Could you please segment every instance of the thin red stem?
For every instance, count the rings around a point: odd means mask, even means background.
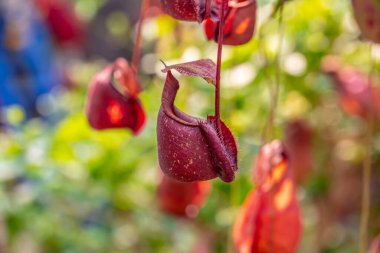
[[[204,19],[205,17],[205,19],[210,17],[211,5],[211,0],[206,0],[205,15]]]
[[[216,126],[218,131],[221,132],[220,111],[220,85],[221,73],[222,51],[223,47],[224,29],[225,21],[224,12],[224,8],[227,0],[222,0],[221,3],[221,8],[219,14],[219,18],[220,20],[219,25],[218,44],[217,63],[216,78],[215,99],[215,114]]]
[[[271,106],[265,131],[264,135],[265,143],[269,137],[269,139],[274,137],[274,127],[278,104],[281,80],[281,71],[280,67],[281,57],[281,49],[282,51],[284,33],[283,28],[283,18],[284,0],[279,0],[279,14],[278,29],[279,39],[278,50],[275,62],[275,68],[276,72],[275,77],[275,81],[274,85],[271,90]]]
[[[137,31],[134,48],[132,58],[132,66],[136,73],[137,74],[139,70],[140,60],[141,54],[142,34],[142,29],[146,14],[147,11],[150,5],[150,0],[143,0],[141,7],[140,15],[139,18]]]

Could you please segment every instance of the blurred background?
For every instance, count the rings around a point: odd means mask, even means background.
[[[131,58],[141,1],[131,0],[1,0],[0,8],[0,253],[97,253],[145,252],[180,253],[234,252],[231,240],[231,226],[244,199],[253,186],[251,171],[252,161],[260,147],[263,130],[271,105],[271,87],[275,81],[277,49],[280,42],[278,22],[272,15],[275,4],[274,0],[259,0],[256,37],[248,44],[237,47],[224,46],[222,81],[222,117],[237,138],[239,149],[239,172],[233,184],[226,184],[218,179],[212,181],[212,188],[197,218],[172,216],[159,210],[157,189],[160,179],[156,150],[156,119],[165,77],[161,72],[160,58],[168,64],[206,58],[216,59],[217,44],[207,41],[200,24],[179,22],[161,13],[158,1],[154,2],[143,28],[143,52],[141,62],[140,80],[144,88],[140,98],[148,116],[148,122],[141,135],[134,137],[129,130],[93,131],[88,125],[84,112],[87,89],[91,78],[106,65],[118,57]],[[280,67],[283,72],[275,137],[284,139],[294,160],[293,168],[298,185],[298,196],[302,205],[304,230],[299,252],[357,253],[362,181],[362,163],[365,156],[366,119],[351,109],[359,103],[355,98],[347,98],[321,66],[326,56],[336,55],[342,63],[367,75],[374,61],[380,61],[380,48],[362,41],[352,13],[350,1],[316,0],[287,0],[283,18],[284,33]],[[180,77],[181,88],[175,104],[189,114],[204,117],[213,113],[213,88],[200,79]],[[377,121],[373,144],[372,206],[370,221],[371,238],[380,232],[380,137]],[[379,74],[380,68],[378,63],[374,72]]]

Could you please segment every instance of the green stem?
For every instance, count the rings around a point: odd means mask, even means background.
[[[266,126],[264,138],[266,143],[270,139],[274,137],[274,123],[276,116],[280,89],[281,79],[281,52],[282,50],[284,33],[283,28],[283,18],[284,0],[280,0],[279,7],[279,19],[278,24],[279,30],[278,35],[279,33],[279,41],[276,60],[275,61],[275,82],[274,86],[271,90],[271,104],[270,111],[268,119]]]
[[[368,242],[370,213],[371,203],[371,181],[372,159],[372,141],[374,133],[374,112],[370,109],[369,117],[367,122],[366,137],[365,136],[366,150],[365,157],[363,163],[363,183],[362,204],[359,239],[359,253],[363,253],[367,252]],[[372,65],[368,78],[368,82],[370,93],[370,103],[373,104],[373,94],[372,75],[374,71],[375,67],[375,62],[376,61],[372,60]],[[372,44],[370,44],[370,58],[372,59]],[[371,105],[370,108],[374,107]]]

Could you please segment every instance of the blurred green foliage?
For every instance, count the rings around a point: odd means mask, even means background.
[[[205,41],[201,25],[180,23],[166,16],[161,16],[148,20],[144,32],[146,55],[141,80],[145,87],[141,98],[148,115],[148,123],[142,135],[135,137],[125,130],[95,131],[90,129],[83,113],[87,86],[92,76],[104,66],[104,61],[78,62],[70,72],[78,87],[59,96],[56,106],[65,112],[65,117],[53,127],[37,119],[20,126],[17,112],[13,112],[13,128],[0,135],[0,212],[11,252],[29,253],[40,252],[81,253],[100,252],[105,253],[138,252],[187,253],[198,241],[200,232],[212,235],[214,252],[233,252],[230,236],[230,228],[239,207],[253,184],[251,180],[251,163],[261,144],[261,137],[270,107],[270,90],[276,71],[275,64],[279,40],[278,16],[271,17],[274,1],[262,0],[258,11],[259,19],[255,38],[247,45],[236,47],[225,47],[222,78],[222,117],[236,135],[239,146],[239,173],[236,181],[229,185],[214,179],[212,193],[197,219],[192,222],[173,218],[159,212],[156,204],[155,191],[159,178],[156,150],[155,125],[164,78],[160,72],[161,64],[157,59],[162,59],[168,63],[216,57],[216,43]],[[315,130],[313,171],[310,180],[298,190],[304,211],[304,236],[299,252],[314,252],[355,253],[357,242],[358,213],[354,213],[348,220],[335,220],[328,224],[327,234],[319,235],[320,207],[335,181],[331,176],[336,165],[337,147],[340,141],[349,139],[357,146],[362,147],[364,123],[359,119],[345,116],[338,107],[336,94],[330,80],[319,70],[322,57],[332,54],[341,56],[343,62],[368,72],[370,64],[368,45],[361,41],[351,13],[349,1],[317,0],[293,0],[286,3],[283,23],[284,35],[281,59],[282,81],[275,135],[282,139],[284,123],[297,117],[308,120]],[[200,79],[180,77],[181,88],[176,104],[187,113],[203,117],[213,113],[213,88]],[[115,36],[128,32],[132,35],[126,18],[119,13],[115,13],[109,18],[108,27]],[[105,1],[76,0],[76,8],[87,20],[91,18]],[[360,173],[361,154],[354,149],[354,156],[347,157],[343,152],[343,166]],[[380,203],[376,202],[372,230],[379,233]],[[375,135],[375,157],[378,161],[380,135]],[[154,46],[155,52],[147,52]]]

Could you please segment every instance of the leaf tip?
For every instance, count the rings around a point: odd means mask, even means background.
[[[161,70],[161,72],[166,73],[168,72],[168,67],[165,62],[161,59],[159,59],[162,64],[164,65],[164,69]]]

